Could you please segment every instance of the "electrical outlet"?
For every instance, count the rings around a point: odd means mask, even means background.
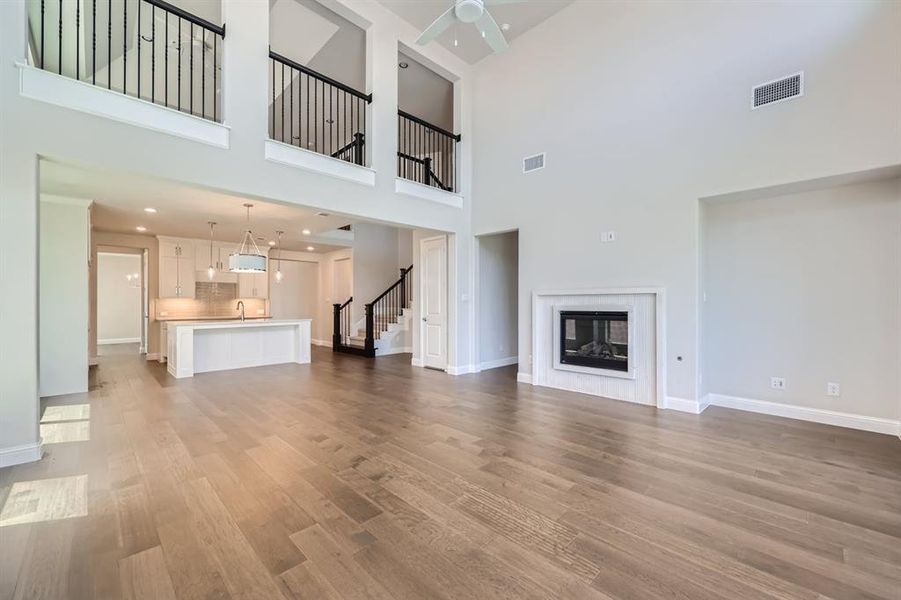
[[[830,382],[827,385],[827,396],[836,397],[840,397],[840,383]]]
[[[781,377],[771,377],[771,388],[778,390],[785,390],[786,384],[785,378]]]
[[[606,231],[601,233],[601,242],[607,243],[616,241],[616,235],[615,231]]]
[[[162,311],[159,313],[161,317],[169,316],[168,315],[168,311]]]

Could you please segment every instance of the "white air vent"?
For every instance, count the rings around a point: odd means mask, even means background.
[[[545,161],[546,153],[540,153],[523,159],[523,173],[526,173],[545,168]]]
[[[802,96],[803,94],[803,71],[774,81],[758,85],[753,88],[752,97],[752,109]]]

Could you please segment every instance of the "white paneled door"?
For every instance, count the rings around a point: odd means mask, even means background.
[[[447,366],[447,240],[446,236],[422,239],[420,248],[421,254],[421,290],[422,306],[421,310],[422,324],[422,348],[423,366],[444,370]]]

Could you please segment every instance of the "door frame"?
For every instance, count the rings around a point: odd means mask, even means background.
[[[481,264],[481,239],[490,236],[516,233],[518,237],[517,262],[517,288],[516,292],[517,302],[517,339],[519,335],[519,326],[522,319],[522,312],[519,308],[521,272],[519,273],[521,250],[519,242],[520,229],[517,227],[480,233],[473,235],[472,279],[473,283],[472,287],[473,291],[472,297],[473,313],[470,340],[470,350],[472,358],[472,371],[477,373],[483,371],[481,352],[479,342],[481,330],[481,318],[480,303],[482,291],[480,282]],[[519,339],[515,350],[519,360],[518,373],[520,370],[524,359],[520,354],[518,345]],[[527,364],[527,368],[531,371],[531,366]]]
[[[444,334],[445,356],[445,364],[442,370],[448,372],[450,361],[450,349],[449,340],[452,322],[449,304],[450,291],[449,256],[450,242],[448,234],[441,234],[422,238],[419,241],[419,258],[418,263],[419,285],[418,312],[420,317],[418,323],[419,336],[420,366],[425,367],[425,330],[423,318],[424,300],[426,292],[426,279],[424,275],[424,248],[426,243],[438,240],[443,240],[445,244],[445,329]]]

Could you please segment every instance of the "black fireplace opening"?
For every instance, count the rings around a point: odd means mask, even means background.
[[[628,313],[624,311],[560,311],[560,363],[565,364],[627,372],[629,368],[628,361]]]

